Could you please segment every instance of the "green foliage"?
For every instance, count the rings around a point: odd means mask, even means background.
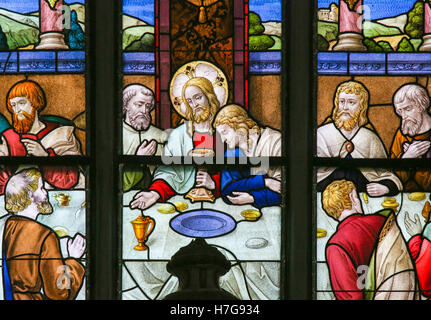
[[[337,39],[338,31],[338,25],[337,23],[333,23],[321,21],[318,21],[318,34],[321,34],[328,42]]]
[[[368,52],[382,52],[384,51],[382,47],[377,44],[374,40],[369,38],[365,38],[363,41],[363,43],[366,47]]]
[[[155,39],[154,34],[150,33],[145,33],[140,39],[132,42],[125,50],[128,51],[153,51],[155,48]]]
[[[318,34],[317,37],[317,47],[318,51],[328,51],[329,47],[329,42],[320,34]]]
[[[249,36],[260,35],[264,33],[265,29],[262,23],[261,19],[259,15],[253,12],[250,12],[249,15]]]
[[[390,44],[386,41],[379,41],[377,44],[382,48],[384,52],[392,52],[394,51]]]
[[[249,37],[249,49],[252,51],[263,51],[267,50],[272,47],[275,43],[275,40],[271,37],[267,35],[255,35]]]
[[[424,26],[424,3],[420,0],[418,0],[413,7],[408,13],[408,20],[404,32],[412,38],[421,38],[423,34]]]
[[[401,42],[398,45],[397,52],[413,52],[415,51],[414,47],[410,41],[406,38],[403,38]]]

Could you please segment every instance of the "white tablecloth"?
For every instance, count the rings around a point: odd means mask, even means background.
[[[220,198],[215,202],[193,203],[181,196],[175,196],[168,202],[185,201],[189,206],[184,212],[199,208],[214,209],[228,214],[233,217],[237,224],[236,228],[228,234],[216,238],[206,239],[209,244],[222,247],[232,252],[236,256],[234,257],[223,249],[219,250],[233,263],[237,260],[247,260],[241,264],[246,277],[250,293],[244,283],[244,274],[239,266],[233,267],[229,273],[221,279],[221,286],[244,299],[248,299],[251,294],[251,299],[277,299],[279,294],[279,286],[281,230],[281,207],[270,207],[261,209],[262,217],[256,222],[245,221],[241,214],[244,209],[256,209],[250,205],[240,206],[228,205]],[[184,236],[171,229],[169,225],[170,220],[180,213],[164,214],[157,211],[161,204],[157,203],[143,212],[144,216],[149,216],[156,220],[156,226],[145,245],[149,246],[149,251],[137,251],[133,249],[137,242],[131,222],[141,214],[140,210],[131,210],[128,206],[136,191],[132,191],[124,194],[123,201],[123,209],[122,256],[125,261],[123,273],[123,290],[127,290],[126,298],[132,299],[137,298],[143,299],[148,298],[153,299],[164,285],[165,295],[177,289],[176,279],[171,279],[169,284],[163,284],[170,276],[166,271],[166,264],[180,248],[188,245],[194,238]],[[247,248],[245,244],[251,238],[264,238],[268,243],[266,247],[258,249]],[[131,289],[138,284],[139,288]]]

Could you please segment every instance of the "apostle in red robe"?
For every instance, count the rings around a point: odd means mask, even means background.
[[[39,113],[46,107],[46,99],[43,89],[35,82],[26,80],[17,83],[11,88],[7,96],[7,107],[12,116],[13,123],[13,127],[2,132],[0,146],[0,156],[33,156],[44,157],[67,156],[81,155],[81,147],[79,142],[74,135],[74,127],[61,124],[57,122],[41,120]],[[41,170],[45,181],[55,187],[63,189],[68,189],[74,187],[78,182],[79,176],[79,172],[77,168],[65,167],[43,167]],[[7,171],[0,171],[0,193],[3,193],[8,177],[14,172]]]

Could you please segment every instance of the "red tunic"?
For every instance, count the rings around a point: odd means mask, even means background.
[[[50,132],[59,127],[59,124],[54,122],[46,121],[45,123],[45,128],[36,134],[19,134],[11,128],[6,130],[3,134],[4,137],[7,142],[10,156],[27,156],[27,151],[24,145],[21,141],[21,139],[30,139],[41,143],[41,140]],[[78,181],[79,175],[78,169],[74,167],[62,166],[51,167],[47,166],[43,166],[41,169],[43,179],[56,188],[65,189],[69,189],[76,185]],[[13,173],[9,171],[0,171],[0,194],[4,194],[4,188],[9,178]],[[50,157],[57,156],[52,148],[46,150]]]
[[[361,215],[357,214],[347,218],[340,223],[335,234],[331,238],[328,242],[326,249],[326,259],[329,269],[331,285],[337,299],[342,300],[363,300],[363,295],[362,289],[358,285],[358,279],[361,274],[357,274],[360,266],[364,266],[368,267],[379,233],[385,222],[386,218],[379,215]]]
[[[149,188],[150,191],[155,191],[159,193],[160,197],[159,202],[164,202],[176,194],[174,190],[163,180],[155,180]],[[197,148],[214,149],[216,135],[207,134],[203,134],[195,132],[193,138],[193,144],[195,149]],[[210,174],[215,183],[216,187],[214,191],[214,196],[219,198],[220,194],[220,172],[215,172],[217,173]]]
[[[421,288],[422,292],[426,297],[431,298],[431,242],[426,238],[417,235],[412,237],[408,243],[410,253],[415,263],[416,269],[417,274],[420,288]]]

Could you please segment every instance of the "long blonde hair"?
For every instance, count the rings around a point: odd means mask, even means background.
[[[246,136],[248,136],[250,131],[257,132],[260,136],[261,129],[258,125],[248,114],[246,110],[242,107],[238,105],[234,104],[230,104],[220,109],[216,116],[214,120],[213,127],[216,128],[221,125],[225,124],[232,128],[239,134]]]
[[[352,203],[349,195],[353,190],[357,190],[353,182],[349,181],[342,179],[344,180],[337,180],[328,185],[322,194],[322,205],[325,212],[332,217],[337,220],[341,214],[345,209],[352,210]]]
[[[332,114],[332,119],[335,121],[337,114],[339,110],[339,95],[343,92],[347,94],[352,94],[359,95],[360,99],[360,106],[358,120],[358,126],[360,127],[368,123],[368,116],[367,116],[369,101],[369,95],[368,91],[362,83],[355,81],[348,81],[340,84],[337,88],[336,93],[334,99],[334,106]]]
[[[207,79],[203,77],[196,77],[187,81],[182,90],[182,99],[186,107],[186,112],[185,116],[188,121],[192,118],[192,109],[185,98],[185,92],[188,87],[195,86],[201,89],[207,98],[209,103],[211,115],[213,118],[220,107],[220,102],[219,102],[215,93],[214,88],[211,82]]]

